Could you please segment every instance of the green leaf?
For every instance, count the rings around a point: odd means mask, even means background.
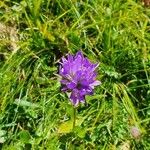
[[[4,137],[0,137],[0,143],[4,143],[6,140]]]
[[[38,84],[46,84],[47,82],[47,80],[46,79],[41,77],[38,77],[35,79]]]
[[[30,102],[23,99],[16,99],[14,103],[20,106],[33,107],[38,107],[38,105]]]
[[[6,131],[4,130],[0,130],[0,137],[4,136],[6,133]]]
[[[79,126],[77,126],[76,128],[75,126],[75,131],[77,135],[81,138],[84,138],[86,133],[86,129],[83,128]]]
[[[24,143],[30,143],[30,139],[31,139],[30,133],[26,130],[24,130],[19,133],[20,140]]]
[[[72,120],[68,120],[70,121],[63,122],[62,125],[61,123],[58,129],[58,133],[65,133],[63,134],[67,133],[70,133],[71,132],[73,127],[73,123]]]
[[[6,141],[5,134],[6,136],[6,131],[4,130],[0,130],[0,143],[4,143]]]

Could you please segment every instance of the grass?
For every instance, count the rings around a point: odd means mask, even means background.
[[[62,0],[49,1],[39,0],[4,0],[0,2],[0,149],[5,150],[31,150],[29,149],[38,150],[61,150],[131,150],[150,150],[150,51],[150,19],[150,9],[143,6],[140,1],[128,0],[119,1],[115,0]],[[97,87],[93,96],[86,96],[87,106],[81,104],[76,111],[76,119],[74,131],[72,132],[73,109],[69,100],[65,93],[60,92],[60,84],[57,76],[58,70],[58,63],[63,55],[70,53],[74,54],[81,48],[84,54],[94,62],[101,62],[98,71],[98,79],[102,82],[101,86]],[[132,132],[133,126],[138,129],[139,134],[136,138]]]

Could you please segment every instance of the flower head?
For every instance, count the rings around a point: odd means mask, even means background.
[[[94,86],[96,86],[100,84],[100,81],[96,80],[96,77],[97,75],[95,70],[98,66],[98,64],[94,64],[90,62],[87,58],[84,57],[81,51],[79,51],[74,55],[68,54],[68,55],[65,59],[65,57],[62,58],[60,68],[59,73],[62,78],[60,82],[61,82],[62,86],[62,91],[67,92],[71,92],[70,99],[73,104],[73,105],[77,106],[79,102],[85,102],[85,96],[88,95],[92,95],[93,93]]]
[[[136,137],[136,139],[140,137],[141,133],[140,129],[138,127],[134,126],[133,125],[130,129],[131,134],[135,139]]]

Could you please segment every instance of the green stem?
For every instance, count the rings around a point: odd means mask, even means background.
[[[77,108],[73,107],[73,131],[75,129],[76,117],[76,109]]]

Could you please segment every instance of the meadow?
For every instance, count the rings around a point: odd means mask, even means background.
[[[145,6],[140,0],[46,0],[2,0],[0,3],[0,149],[3,150],[150,150],[150,17],[150,8]],[[61,58],[67,54],[76,54],[80,49],[85,56],[94,63],[100,63],[97,69],[98,75],[97,79],[101,81],[101,85],[95,87],[94,94],[86,97],[86,105],[81,103],[76,109],[76,119],[74,116],[74,108],[67,94],[61,91],[60,79],[58,73]],[[75,125],[73,128],[74,120],[75,118]]]

